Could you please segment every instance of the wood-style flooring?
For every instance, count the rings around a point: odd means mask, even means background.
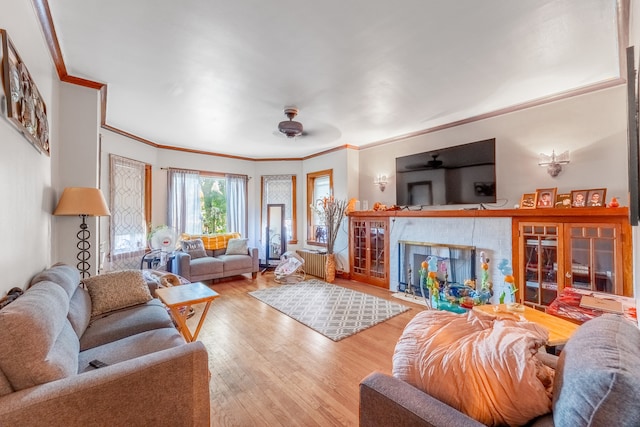
[[[205,326],[199,337],[208,347],[211,376],[211,425],[217,426],[358,426],[359,381],[374,370],[391,374],[394,347],[406,323],[425,307],[393,298],[388,290],[353,281],[337,278],[335,284],[404,304],[413,309],[338,342],[329,339],[247,294],[252,290],[279,285],[269,271],[253,281],[248,277],[240,277],[215,283],[207,282],[221,296],[212,303]]]

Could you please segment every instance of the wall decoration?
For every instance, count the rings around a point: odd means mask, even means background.
[[[526,193],[522,195],[522,196],[520,204],[520,208],[525,209],[533,209],[536,207],[537,199],[537,193]]]
[[[49,155],[50,151],[49,140],[49,129],[47,117],[46,106],[26,66],[22,61],[8,35],[5,30],[0,29],[0,55],[4,95],[2,105],[2,112],[6,117],[25,137],[37,150]]]
[[[556,188],[548,188],[544,189],[536,189],[537,198],[536,207],[539,208],[550,208],[554,207],[556,198]]]
[[[589,189],[587,197],[587,206],[592,207],[604,207],[605,203],[606,189]]]
[[[571,193],[564,193],[560,194],[556,195],[555,207],[558,208],[571,208],[572,200]]]

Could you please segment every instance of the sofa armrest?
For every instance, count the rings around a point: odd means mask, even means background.
[[[360,426],[366,427],[385,426],[420,426],[447,427],[451,426],[464,427],[484,427],[481,423],[473,419],[405,382],[394,377],[378,372],[374,372],[362,380],[360,384]]]
[[[191,281],[190,267],[191,257],[188,253],[180,251],[175,252],[175,257],[172,263],[172,273],[176,274],[183,277],[189,281]]]
[[[210,413],[208,357],[206,349],[201,342],[194,342],[119,363],[12,393],[0,397],[0,425],[40,426],[44,423],[50,426],[83,426],[99,424],[106,425],[172,425],[209,426]]]

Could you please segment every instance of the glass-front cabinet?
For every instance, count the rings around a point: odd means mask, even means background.
[[[388,287],[389,266],[388,263],[389,245],[388,232],[388,218],[364,217],[350,217],[350,259],[351,277],[356,280],[382,287]]]
[[[525,280],[522,295],[523,301],[534,306],[547,306],[556,298],[558,289],[559,270],[560,266],[558,261],[559,247],[562,243],[559,233],[560,226],[556,224],[525,224],[521,224],[520,233],[523,245],[522,274]]]
[[[567,265],[570,266],[566,275],[567,279],[565,285],[580,289],[622,295],[622,267],[620,227],[612,224],[572,224],[566,226],[566,233],[569,246]]]
[[[572,208],[571,214],[564,217],[555,217],[553,221],[534,221],[518,218],[514,220],[514,260],[516,284],[519,289],[518,300],[527,305],[544,310],[566,286],[576,289],[627,296],[633,296],[632,274],[631,270],[630,227],[626,218],[617,216],[612,212],[596,221],[594,217],[578,216]]]

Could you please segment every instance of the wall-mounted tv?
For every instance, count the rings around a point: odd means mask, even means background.
[[[396,205],[401,206],[430,206],[464,204],[496,203],[495,138],[489,139],[396,158]]]

